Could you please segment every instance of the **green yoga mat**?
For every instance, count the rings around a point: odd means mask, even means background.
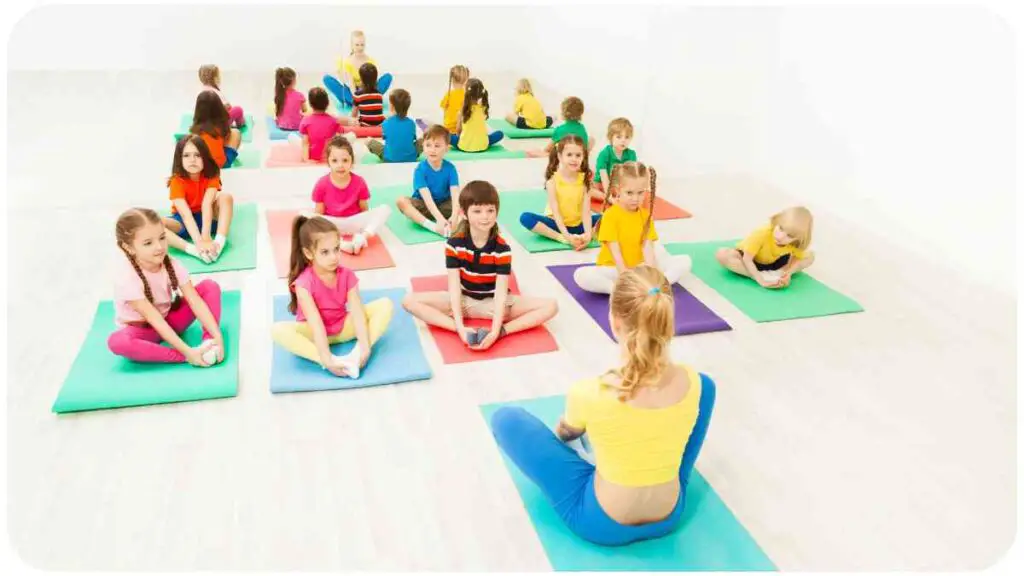
[[[223,362],[207,368],[197,368],[187,364],[154,364],[134,363],[111,353],[107,346],[107,338],[115,329],[113,303],[107,300],[99,304],[90,329],[52,407],[53,412],[61,413],[230,397],[237,396],[238,376],[238,342],[240,322],[240,291],[222,292],[221,328],[226,348]],[[201,342],[202,329],[197,320],[183,335],[185,342],[194,346]]]
[[[496,130],[500,130],[504,133],[506,137],[513,139],[538,138],[550,138],[554,132],[554,127],[539,129],[520,128],[510,123],[503,118],[494,118],[487,121],[489,127]]]
[[[678,243],[665,245],[670,254],[686,254],[692,258],[692,273],[720,294],[756,322],[766,322],[864,311],[862,307],[852,299],[832,289],[805,273],[799,273],[793,276],[788,287],[777,289],[763,288],[751,279],[728,271],[717,262],[715,255],[718,249],[724,247],[735,247],[739,240],[697,243]]]
[[[517,158],[526,158],[526,152],[519,150],[509,150],[500,145],[495,145],[482,152],[471,153],[452,148],[445,154],[445,159],[451,161],[474,161]],[[385,162],[379,157],[370,153],[366,153],[359,161],[360,164],[381,164]],[[422,153],[417,161],[423,161],[426,157]]]
[[[506,232],[510,233],[528,252],[533,253],[566,250],[573,250],[570,245],[559,243],[534,233],[524,228],[519,221],[520,215],[524,212],[534,212],[542,215],[547,203],[547,192],[544,190],[505,191],[500,194],[499,222]],[[600,247],[595,238],[587,248]]]
[[[261,162],[261,155],[260,151],[250,147],[244,147],[239,149],[237,159],[225,170],[238,169],[255,169],[260,168]]]
[[[190,273],[208,273],[240,270],[255,269],[257,260],[256,252],[257,240],[256,235],[258,218],[256,203],[235,205],[233,217],[227,240],[227,246],[220,258],[211,264],[207,264],[199,259],[173,248],[168,249],[171,256],[178,259]]]
[[[568,530],[537,486],[530,480],[502,453],[503,458],[552,567],[559,571],[775,571],[776,567],[697,470],[693,471],[687,489],[682,523],[676,531],[659,539],[643,541],[620,547],[604,547],[584,541]],[[546,397],[480,406],[489,427],[492,414],[501,406],[521,406],[553,428],[564,411],[564,396]]]
[[[392,209],[386,225],[397,238],[406,245],[410,245],[433,242],[440,242],[444,240],[440,235],[428,231],[408,218],[399,211],[395,203],[400,196],[411,196],[412,190],[412,183],[385,187],[375,187],[371,189],[369,204],[371,208],[381,205],[387,205]]]
[[[174,135],[176,141],[188,134],[192,125],[193,113],[187,113],[182,115],[178,128]],[[244,127],[239,128],[242,142],[252,142],[252,128],[254,121],[252,115],[246,115],[245,118],[246,123]]]

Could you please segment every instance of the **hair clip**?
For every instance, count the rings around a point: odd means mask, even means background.
[[[653,287],[649,289],[648,294],[649,295],[653,295],[657,294],[661,292],[659,287]]]

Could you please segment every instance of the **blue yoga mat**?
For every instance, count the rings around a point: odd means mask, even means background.
[[[682,524],[676,531],[662,538],[639,542],[620,547],[604,547],[584,541],[569,531],[540,490],[506,456],[501,454],[552,566],[557,571],[776,571],[775,566],[698,471],[694,469],[687,487]],[[520,406],[536,416],[553,428],[564,411],[565,396],[552,396],[480,406],[489,427],[492,414],[501,406]]]
[[[274,344],[270,388],[273,393],[331,390],[363,387],[429,379],[433,375],[424,354],[413,318],[400,304],[407,290],[400,288],[360,291],[364,303],[383,297],[388,297],[394,302],[395,312],[387,330],[374,347],[368,362],[357,380],[337,377],[309,360],[296,356]],[[294,320],[294,316],[287,311],[289,296],[282,295],[274,297],[273,308],[274,322]],[[355,346],[355,340],[331,346],[334,355],[343,355]]]
[[[269,140],[286,140],[290,134],[299,134],[298,130],[283,130],[277,126],[275,118],[270,116],[265,117]]]

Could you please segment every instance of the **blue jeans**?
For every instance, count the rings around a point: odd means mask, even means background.
[[[497,130],[488,134],[488,148],[492,147],[504,138],[504,134],[501,130]],[[460,139],[458,134],[452,134],[450,138],[450,142],[452,146],[458,148],[458,143]],[[485,150],[479,151],[480,152],[487,151]]]
[[[323,82],[325,87],[344,107],[351,107],[355,104],[352,92],[350,88],[335,77],[331,75],[324,75]],[[392,82],[393,78],[391,74],[387,73],[379,77],[377,85],[378,92],[382,94],[386,93]]]
[[[594,491],[595,467],[562,441],[540,420],[522,408],[505,406],[494,413],[491,423],[493,434],[499,446],[525,475],[539,487],[567,527],[580,538],[600,545],[615,546],[663,536],[677,528],[682,517],[688,480],[704,440],[715,402],[716,390],[714,382],[707,375],[701,374],[701,395],[698,417],[684,451],[679,471],[680,495],[674,510],[663,520],[641,525],[622,525],[608,516],[597,501]]]
[[[554,218],[530,212],[523,212],[519,219],[522,226],[531,231],[539,224],[544,224],[557,234],[558,230],[557,225]],[[566,226],[569,233],[578,235],[584,233],[584,227],[582,222],[575,226]],[[592,230],[601,217],[601,214],[591,213],[592,225]]]
[[[181,225],[181,230],[177,233],[182,239],[195,241],[190,236],[188,231],[184,224],[183,219],[180,213],[174,212],[171,217]],[[201,211],[192,212],[195,223],[201,234],[203,223],[203,217]],[[216,235],[218,221],[215,218],[211,223],[211,237]]]
[[[230,168],[234,163],[238,156],[238,150],[229,146],[224,145],[225,159],[225,164],[221,168]]]

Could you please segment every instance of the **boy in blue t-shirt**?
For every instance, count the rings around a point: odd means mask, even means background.
[[[452,206],[458,206],[459,181],[455,165],[443,158],[449,147],[450,135],[447,129],[440,125],[432,125],[424,133],[422,144],[425,159],[418,164],[414,173],[413,191],[410,197],[400,197],[397,201],[397,207],[404,215],[429,231],[448,237],[458,223],[460,216],[459,211]]]
[[[417,138],[417,125],[413,119],[406,117],[411,104],[411,96],[405,89],[397,89],[392,91],[389,97],[389,101],[394,114],[383,121],[381,125],[384,142],[372,139],[367,142],[368,150],[379,157],[385,162],[415,162],[422,150],[422,140]]]

